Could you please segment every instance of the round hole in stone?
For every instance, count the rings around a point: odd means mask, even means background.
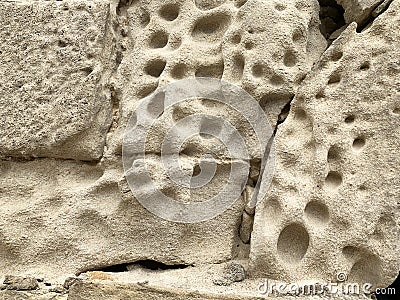
[[[265,209],[263,210],[264,214],[264,220],[265,220],[267,224],[274,224],[278,222],[281,216],[282,210],[281,206],[278,199],[274,197],[270,199],[269,198],[265,205]]]
[[[341,51],[336,51],[332,53],[331,60],[334,61],[339,61],[343,56],[343,52]]]
[[[238,8],[242,7],[247,1],[248,0],[235,0],[235,6]]]
[[[263,76],[264,70],[263,66],[260,64],[254,64],[252,68],[252,72],[253,76],[258,78]]]
[[[246,41],[244,45],[245,49],[250,50],[254,47],[254,46],[253,42],[249,41]]]
[[[354,115],[350,115],[345,118],[345,123],[349,124],[354,123],[355,119],[355,116]]]
[[[298,42],[304,39],[304,35],[301,29],[296,29],[293,33],[292,38],[293,42]]]
[[[232,37],[232,43],[237,44],[239,44],[241,42],[241,38],[240,34],[234,34]]]
[[[353,149],[356,149],[354,150],[359,151],[365,146],[366,142],[365,138],[363,137],[360,137],[356,138],[353,142]]]
[[[195,41],[204,42],[214,43],[218,42],[222,38],[229,26],[231,22],[231,18],[229,14],[220,12],[219,13],[215,13],[198,18],[195,23],[193,30],[191,34]]]
[[[167,4],[160,9],[159,13],[162,18],[168,21],[172,21],[176,19],[178,17],[179,13],[179,6],[175,4]]]
[[[182,63],[179,63],[172,68],[171,72],[171,76],[175,79],[181,79],[185,77],[188,71],[188,69],[186,65]]]
[[[193,169],[192,177],[198,176],[201,172],[201,168],[199,164],[196,164]]]
[[[309,244],[309,235],[303,225],[295,223],[292,223],[284,228],[280,234],[278,239],[277,246],[277,251],[279,255],[285,263],[291,264],[295,264],[300,262],[306,254]]]
[[[338,172],[334,171],[330,171],[327,176],[325,180],[325,185],[328,189],[333,190],[338,188],[342,183],[342,175]]]
[[[286,6],[282,4],[276,4],[275,7],[276,10],[280,11],[284,11],[286,8]]]
[[[335,145],[331,147],[330,148],[328,152],[327,157],[328,162],[332,162],[337,160],[340,159],[340,153],[341,151],[339,147]]]
[[[159,32],[155,32],[150,38],[149,42],[149,46],[152,48],[162,48],[166,46],[168,42],[168,34],[162,31],[157,31]]]
[[[295,110],[295,116],[294,114],[295,119],[300,120],[305,120],[307,119],[307,115],[305,111],[303,109],[299,108]]]
[[[306,205],[305,210],[305,215],[310,222],[317,224],[323,224],[328,222],[329,220],[329,211],[327,206],[323,203],[319,201],[311,201]]]
[[[295,66],[297,62],[297,58],[295,54],[292,50],[289,50],[285,52],[284,59],[284,65],[287,67],[291,67]]]
[[[330,77],[328,83],[330,85],[334,84],[338,84],[341,80],[341,75],[338,73],[332,73]]]
[[[164,69],[166,65],[166,61],[161,59],[157,59],[152,61],[151,61],[147,64],[145,68],[145,72],[149,75],[155,77],[159,77],[164,70]]]
[[[368,62],[365,62],[361,65],[359,69],[362,71],[365,71],[369,69],[370,67],[370,62],[366,61]]]
[[[325,91],[323,90],[321,91],[319,91],[316,96],[316,99],[321,99],[325,97]]]
[[[396,115],[400,115],[400,108],[396,107],[398,108],[394,108],[393,111],[393,113]]]

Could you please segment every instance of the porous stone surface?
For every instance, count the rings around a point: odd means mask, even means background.
[[[355,22],[362,23],[366,21],[370,17],[372,12],[376,8],[382,3],[388,1],[376,0],[339,0],[337,1],[345,10],[344,16],[347,23]]]
[[[79,162],[42,159],[27,162],[1,161],[0,166],[2,176],[0,180],[1,192],[0,196],[2,217],[0,222],[1,234],[0,248],[1,252],[0,270],[9,274],[28,274],[36,276],[47,276],[55,282],[62,281],[64,276],[87,270],[96,269],[112,265],[150,259],[169,264],[199,264],[217,262],[228,260],[234,256],[239,243],[238,230],[243,203],[240,199],[225,213],[201,225],[195,224],[182,224],[170,222],[153,215],[138,203],[131,193],[121,170],[115,169],[104,170],[104,166]]]
[[[0,116],[0,155],[18,157],[57,157],[66,159],[89,160],[98,160],[102,155],[105,142],[105,135],[111,123],[111,103],[108,95],[102,89],[105,73],[104,68],[111,63],[108,59],[107,52],[111,46],[106,34],[106,22],[109,11],[108,1],[79,1],[58,2],[54,1],[0,1]]]
[[[399,271],[399,207],[400,85],[399,1],[338,1],[345,9],[346,26],[339,9],[330,11],[333,1],[301,0],[274,1],[260,0],[100,0],[24,1],[0,1],[0,198],[0,299],[265,299],[256,288],[266,278],[275,282],[335,282],[340,271],[349,282],[369,283],[381,287],[389,285]],[[194,223],[172,222],[148,211],[136,197],[142,193],[151,196],[153,191],[145,182],[135,190],[128,184],[130,176],[140,177],[146,168],[158,191],[180,203],[201,203],[220,193],[229,181],[234,164],[246,164],[249,172],[245,182],[236,186],[242,193],[227,210],[213,218]],[[214,119],[225,120],[242,138],[249,157],[233,156],[228,146],[213,136],[198,133],[186,139],[179,150],[179,169],[189,177],[200,175],[203,154],[211,154],[217,170],[209,184],[196,189],[178,186],[164,164],[163,141],[171,139],[174,144],[182,132],[169,131],[192,115],[208,116],[188,124],[188,129],[196,127],[232,138]],[[198,77],[218,78],[244,89],[238,109],[204,98],[195,98],[169,107],[165,94],[152,94],[180,80]],[[129,168],[125,170],[126,143],[134,146],[142,136],[132,135],[128,124],[139,127],[155,116],[155,123],[147,130],[145,158],[129,158]],[[335,20],[325,33],[320,27],[321,10]],[[269,143],[260,147],[254,123],[264,127],[264,137]],[[152,99],[143,111],[137,108],[147,99]],[[253,197],[260,197],[258,207],[250,205]],[[284,299],[302,299],[283,293]],[[271,174],[274,154],[276,153],[275,171]],[[352,299],[341,294],[331,299]],[[235,92],[224,90],[227,99]],[[275,146],[269,137],[275,133]]]
[[[398,274],[399,266],[399,189],[398,178],[400,170],[397,150],[400,145],[399,115],[400,99],[399,63],[400,1],[394,1],[386,13],[378,17],[370,27],[361,33],[356,33],[356,24],[350,25],[323,55],[318,63],[302,84],[294,100],[287,120],[278,129],[276,139],[276,168],[270,189],[265,199],[257,206],[252,235],[250,259],[253,276],[269,276],[283,280],[296,280],[300,278],[317,278],[325,281],[334,280],[339,272],[345,272],[349,282],[368,283],[381,287],[389,285]]]

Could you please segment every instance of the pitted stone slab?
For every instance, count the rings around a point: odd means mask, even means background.
[[[317,279],[323,281],[337,281],[336,275],[342,272],[346,274],[348,282],[369,283],[381,287],[388,286],[399,273],[399,188],[400,165],[398,150],[400,146],[400,42],[400,1],[394,1],[387,11],[376,19],[372,26],[360,34],[356,32],[356,24],[350,25],[325,53],[313,71],[306,78],[294,100],[289,117],[283,125],[279,127],[276,140],[277,153],[275,174],[269,192],[257,208],[251,243],[251,271],[254,276],[268,276],[282,280]]]
[[[54,157],[83,160],[95,160],[101,157],[105,142],[105,136],[111,120],[110,100],[102,91],[101,84],[105,57],[103,52],[109,42],[106,38],[106,24],[109,11],[108,1],[80,1],[52,1],[13,1],[0,3],[0,119],[0,155],[18,157]]]

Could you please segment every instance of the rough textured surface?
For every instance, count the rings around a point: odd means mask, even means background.
[[[398,229],[399,195],[398,176],[400,171],[397,150],[400,145],[399,115],[400,99],[399,63],[400,1],[395,1],[386,13],[377,18],[372,26],[360,34],[355,32],[355,24],[349,26],[327,51],[303,83],[294,101],[288,118],[278,131],[276,140],[277,154],[276,170],[269,194],[257,208],[251,244],[251,259],[253,274],[291,280],[302,278],[319,278],[333,281],[338,272],[346,272],[350,282],[367,282],[381,286],[389,285],[397,275],[399,267],[399,242]]]
[[[256,287],[264,279],[289,282],[337,281],[338,272],[347,273],[349,282],[368,282],[380,287],[389,285],[399,271],[399,217],[400,75],[400,1],[339,1],[345,11],[332,0],[247,0],[101,0],[25,1],[0,1],[0,218],[0,299],[261,299]],[[200,161],[203,154],[213,154],[218,170],[209,184],[196,190],[183,188],[171,179],[162,161],[161,145],[171,127],[188,116],[205,114],[229,122],[244,139],[249,153],[249,172],[242,196],[225,212],[212,219],[192,224],[169,222],[149,212],[137,200],[128,185],[122,162],[122,145],[127,122],[142,99],[169,83],[196,77],[220,78],[241,87],[258,102],[275,131],[277,158],[271,189],[256,210],[249,203],[267,184],[269,177],[263,171],[262,157],[272,157],[274,152],[259,147],[251,123],[243,117],[243,110],[258,112],[243,96],[239,111],[206,99],[195,99],[167,108],[164,100],[151,102],[142,113],[146,116],[162,113],[148,132],[146,162],[157,188],[166,195],[185,203],[205,201],[219,193],[231,174],[232,156],[222,141],[203,134],[191,136],[180,148],[180,169],[193,177],[201,172]],[[206,117],[200,125],[219,133],[224,132]],[[252,115],[253,121],[260,123],[260,112]],[[351,299],[338,294],[335,299]]]
[[[205,223],[202,227],[197,224],[181,224],[169,222],[153,215],[145,209],[133,198],[121,171],[117,170],[104,170],[102,165],[89,165],[84,163],[44,159],[27,162],[1,161],[0,166],[2,176],[0,180],[1,191],[0,200],[3,204],[1,208],[0,233],[0,247],[1,253],[0,270],[7,270],[8,274],[27,273],[34,276],[48,276],[59,281],[65,275],[106,266],[146,259],[151,259],[168,264],[198,264],[225,261],[235,255],[239,240],[237,233],[243,204],[239,201],[225,213]],[[59,267],[54,270],[54,263]]]
[[[106,34],[106,22],[109,11],[108,1],[30,2],[0,2],[0,115],[1,120],[0,131],[0,155],[18,157],[56,157],[83,160],[97,160],[102,156],[105,140],[105,134],[111,122],[111,106],[109,96],[102,91],[102,83],[107,72],[103,69],[110,63],[107,56],[110,46]]]
[[[344,16],[347,23],[355,22],[362,23],[366,21],[370,16],[373,10],[379,6],[384,1],[380,0],[338,0],[337,2],[342,5],[345,10]]]

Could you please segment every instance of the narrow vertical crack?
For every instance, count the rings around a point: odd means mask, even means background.
[[[367,28],[371,26],[375,19],[385,12],[389,7],[393,0],[385,0],[377,4],[377,5],[366,19],[361,22],[360,21],[357,28],[357,32],[360,33]]]
[[[345,27],[346,23],[345,22],[344,15],[345,9],[334,0],[318,0],[320,5],[320,10],[319,15],[321,24],[320,25],[320,29],[321,33],[330,44]]]

